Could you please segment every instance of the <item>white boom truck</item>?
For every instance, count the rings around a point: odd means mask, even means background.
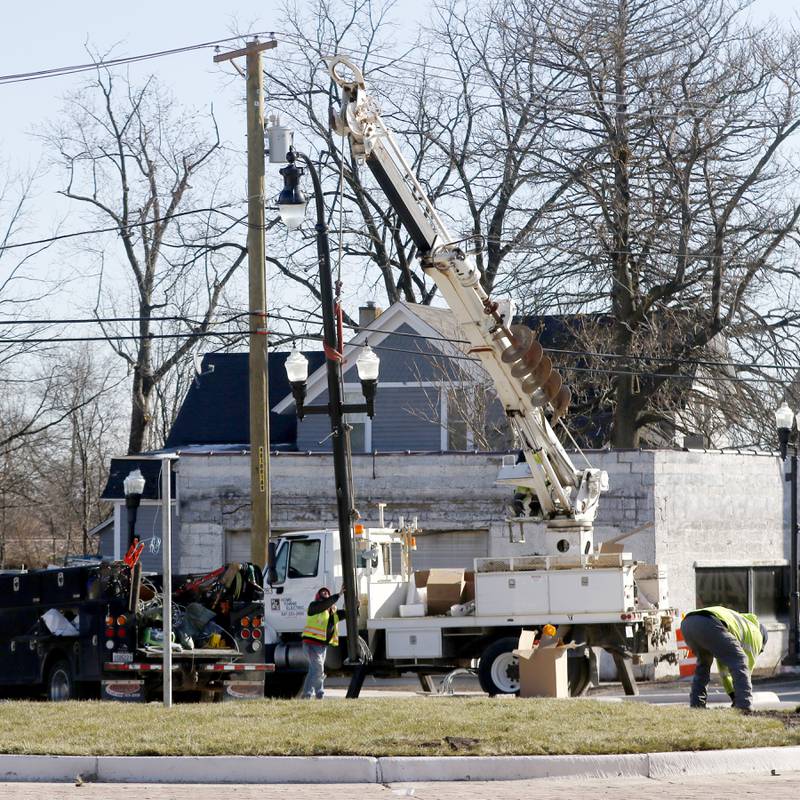
[[[627,693],[636,693],[630,656],[675,659],[673,609],[667,607],[665,576],[653,565],[636,564],[629,554],[594,552],[592,527],[601,493],[608,488],[607,473],[590,467],[577,469],[553,431],[567,410],[571,396],[529,327],[511,324],[509,303],[493,301],[481,286],[479,273],[471,257],[445,226],[381,118],[358,67],[342,55],[328,59],[330,75],[342,91],[342,108],[331,124],[349,138],[355,158],[369,167],[418,249],[422,269],[433,279],[454,315],[469,348],[490,375],[525,458],[500,470],[499,482],[527,488],[538,502],[537,520],[515,519],[513,525],[545,524],[547,544],[540,553],[511,558],[476,559],[474,613],[401,618],[400,609],[410,598],[413,529],[376,528],[355,536],[360,631],[372,655],[371,670],[378,675],[417,671],[426,687],[428,675],[477,664],[481,685],[490,695],[518,691],[518,669],[513,652],[521,629],[556,624],[560,639],[580,645],[569,652],[570,693],[580,694],[588,687],[592,647],[602,647],[613,655]],[[279,541],[276,557],[277,580],[265,589],[265,622],[275,631],[274,658],[277,672],[272,681],[276,692],[296,690],[304,668],[299,640],[307,607],[320,585],[336,588],[343,582],[336,532],[325,530],[288,535]]]

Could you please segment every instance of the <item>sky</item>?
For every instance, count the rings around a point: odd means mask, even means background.
[[[138,0],[132,3],[112,3],[95,0],[74,0],[70,3],[52,0],[13,4],[5,0],[0,38],[0,75],[4,75],[87,62],[86,44],[101,52],[110,50],[118,57],[169,49],[223,38],[242,31],[277,31],[279,43],[284,14],[277,3],[252,0]],[[57,169],[48,166],[45,147],[37,136],[48,121],[57,117],[64,95],[80,86],[87,76],[76,75],[1,86],[0,167],[24,173],[39,168],[43,173],[33,205],[35,231],[47,236],[58,224],[62,230],[79,229],[82,212],[72,210],[54,194],[61,178]],[[230,65],[224,68],[212,62],[213,50],[204,49],[129,66],[133,81],[154,72],[184,105],[207,109],[212,102],[224,140],[241,153],[243,178],[245,135],[242,81],[230,78]],[[421,20],[415,0],[398,0],[394,13],[398,46],[413,39],[415,25]],[[787,21],[798,14],[800,0],[754,0],[753,15],[763,18],[772,15]],[[292,56],[292,45],[284,42],[266,55],[267,72],[270,59]],[[277,193],[280,181],[274,166],[267,176],[267,193],[273,185]]]

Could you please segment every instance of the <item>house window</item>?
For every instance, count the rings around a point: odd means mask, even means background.
[[[371,422],[365,413],[350,413],[345,415],[346,422],[351,426],[350,435],[350,440],[351,452],[358,453],[370,452],[371,448]],[[358,391],[345,391],[344,396],[344,404],[364,404],[365,400],[360,390]]]
[[[455,392],[459,391],[463,394],[466,389],[455,387],[442,388],[440,399],[441,409],[442,449],[456,451],[471,450],[474,446],[474,436],[465,416],[465,403],[462,397],[457,396]]]
[[[765,619],[784,619],[788,613],[788,591],[789,569],[783,566],[769,567],[721,567],[696,569],[696,602],[698,608],[721,605],[743,613],[753,613]]]

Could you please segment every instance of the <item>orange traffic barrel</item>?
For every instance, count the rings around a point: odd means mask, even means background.
[[[688,646],[684,639],[680,626],[676,631],[676,639],[678,648],[679,670],[680,677],[688,677],[693,676],[696,670],[697,659],[694,653]]]

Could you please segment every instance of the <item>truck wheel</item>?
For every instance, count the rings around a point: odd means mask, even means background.
[[[491,696],[502,694],[516,694],[519,690],[519,669],[517,657],[511,653],[518,646],[518,637],[508,637],[492,642],[485,650],[481,656],[478,671],[479,682],[482,689]]]
[[[289,672],[283,673],[276,673],[266,676],[264,688],[265,697],[275,699],[290,699],[296,697],[302,689],[306,677],[305,673]]]
[[[62,659],[55,662],[48,671],[47,684],[47,696],[50,701],[57,702],[77,699],[77,690],[71,667],[67,660]]]
[[[584,695],[587,691],[590,685],[590,660],[588,655],[581,655],[567,658],[569,690],[571,697],[578,697]]]
[[[478,672],[479,682],[483,691],[492,696],[499,694],[515,694],[519,692],[519,670],[517,657],[512,655],[512,651],[517,648],[518,638],[508,637],[496,641],[487,647],[480,659]],[[570,696],[579,696],[585,693],[590,683],[590,665],[588,656],[583,655],[574,657],[569,657],[567,663],[569,690]]]

